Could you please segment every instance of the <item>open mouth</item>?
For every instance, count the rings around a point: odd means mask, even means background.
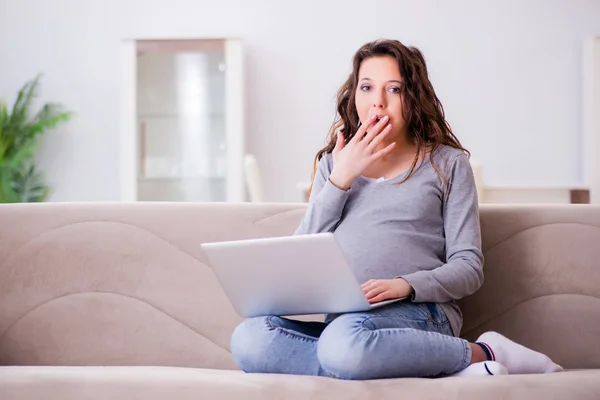
[[[380,121],[383,117],[384,119],[384,115],[380,114],[376,114],[375,123],[381,122]]]

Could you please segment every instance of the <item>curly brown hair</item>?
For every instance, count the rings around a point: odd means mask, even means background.
[[[313,181],[316,172],[317,164],[324,154],[333,152],[336,142],[336,134],[339,129],[344,133],[344,137],[346,144],[350,141],[358,129],[360,121],[355,104],[355,96],[361,63],[367,58],[385,56],[391,56],[397,61],[402,79],[401,92],[403,100],[403,116],[407,125],[409,137],[417,146],[417,152],[408,174],[399,184],[410,178],[413,174],[423,149],[427,149],[431,163],[445,185],[446,179],[433,161],[433,154],[440,145],[445,145],[468,152],[460,143],[452,131],[446,119],[443,107],[435,92],[432,84],[429,78],[425,60],[420,50],[414,47],[408,47],[396,40],[386,40],[382,39],[367,43],[360,47],[353,57],[352,72],[337,93],[336,117],[330,129],[327,140],[328,144],[318,152],[314,160],[313,173]]]

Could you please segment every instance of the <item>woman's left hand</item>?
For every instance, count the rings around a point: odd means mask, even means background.
[[[401,278],[396,279],[372,279],[366,282],[361,286],[366,297],[370,304],[382,301],[411,296],[413,290],[409,283],[405,280]]]

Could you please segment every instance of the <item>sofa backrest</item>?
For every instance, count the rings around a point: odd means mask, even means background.
[[[459,302],[464,315],[463,337],[474,341],[485,330],[496,330],[524,345],[547,354],[565,368],[600,368],[600,348],[596,345],[600,337],[600,206],[593,205],[482,205],[480,210],[484,257],[484,283],[480,290]]]
[[[203,242],[289,235],[296,227],[306,210],[303,204],[87,203],[49,203],[0,206],[0,365],[163,365],[230,369],[235,367],[229,352],[229,336],[240,321],[208,266],[199,245]],[[567,368],[600,367],[600,348],[591,345],[600,337],[600,208],[593,206],[482,206],[481,213],[486,280],[480,291],[460,302],[465,318],[463,336],[472,340],[483,330],[494,329],[530,347],[547,353]]]

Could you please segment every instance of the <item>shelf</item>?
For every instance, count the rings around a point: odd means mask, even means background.
[[[209,114],[193,116],[188,115],[170,114],[143,114],[137,115],[137,119],[180,119],[201,118],[205,118],[207,117],[212,119],[221,118],[225,118],[225,114],[209,113]]]
[[[166,177],[138,177],[138,181],[146,182],[159,181],[203,181],[201,180],[208,181],[220,181],[228,179],[226,176],[207,176],[185,177]]]

